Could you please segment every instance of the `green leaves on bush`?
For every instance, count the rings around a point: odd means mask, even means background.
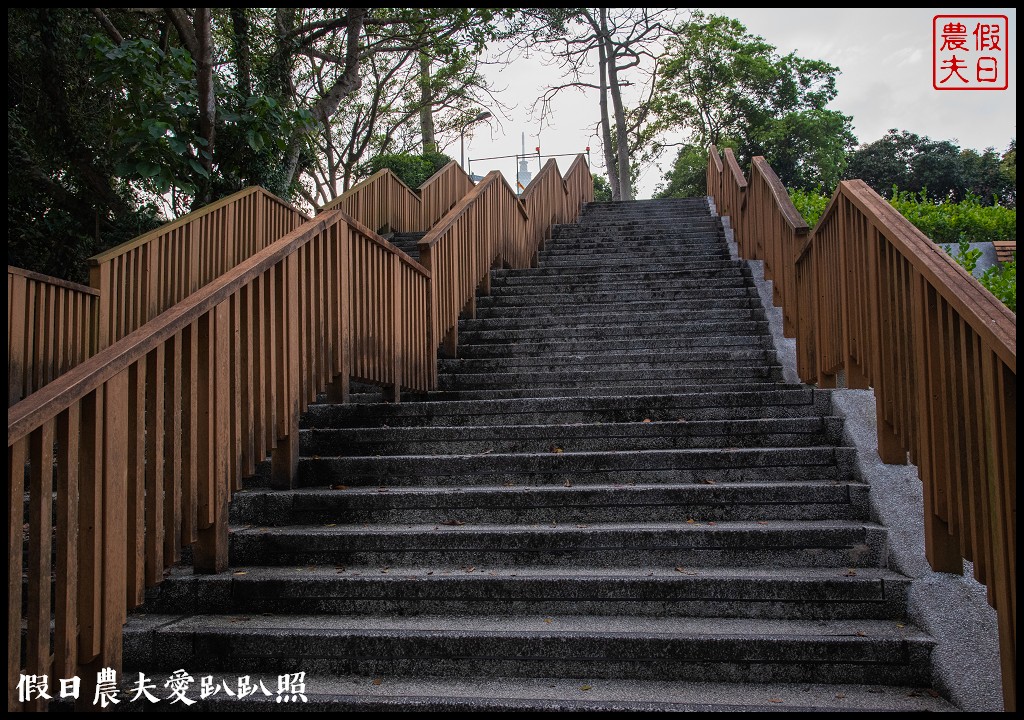
[[[962,202],[934,202],[928,199],[926,190],[919,193],[901,192],[894,188],[891,203],[899,212],[936,243],[945,244],[947,252],[970,273],[974,271],[982,251],[970,249],[970,243],[1016,239],[1016,209],[1002,206],[983,206],[973,194]],[[1016,269],[1014,261],[988,268],[978,281],[1015,313],[1016,309]],[[827,206],[829,198],[818,193],[795,189],[789,189],[790,198],[809,226],[814,227]],[[955,243],[957,248],[954,252],[949,243]]]
[[[378,155],[370,159],[364,169],[365,176],[369,176],[385,168],[389,169],[393,172],[408,186],[412,189],[416,189],[439,170],[453,160],[443,153],[427,153],[419,155],[408,153],[391,154]]]

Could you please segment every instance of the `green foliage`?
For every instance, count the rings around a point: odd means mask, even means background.
[[[861,179],[885,197],[890,197],[894,186],[914,193],[926,192],[928,198],[935,201],[949,200],[960,203],[973,194],[981,204],[1015,204],[1015,141],[1003,158],[991,147],[980,153],[971,149],[961,149],[955,141],[937,141],[905,131],[891,129],[882,139],[864,145],[850,153],[845,177]]]
[[[1016,313],[1016,258],[1014,253],[1014,260],[993,266],[985,270],[979,279],[980,283],[1013,312]]]
[[[985,288],[1008,307],[1012,312],[1016,313],[1016,271],[1015,258],[1010,262],[994,265],[986,269],[978,279]],[[943,246],[947,253],[969,273],[973,275],[982,254],[980,249],[971,249],[969,240],[961,239],[955,251],[950,245]]]
[[[917,193],[903,191],[893,188],[890,203],[903,215],[936,243],[986,242],[1016,238],[1016,210],[1012,208],[983,205],[978,198],[970,194],[961,202],[935,202],[929,199],[927,191],[923,190]]]
[[[828,205],[829,197],[817,192],[804,190],[797,188],[789,188],[789,194],[790,198],[794,205],[811,229],[815,226]]]
[[[962,238],[958,243],[956,252],[950,245],[943,246],[946,252],[952,256],[956,262],[964,268],[968,273],[973,274],[977,266],[978,261],[981,257],[982,253],[981,249],[971,249],[969,240]]]
[[[839,70],[826,62],[801,58],[792,53],[780,57],[775,47],[760,37],[748,33],[744,25],[735,19],[695,11],[690,22],[676,29],[676,34],[668,40],[660,71],[655,106],[661,129],[690,132],[692,146],[734,145],[741,166],[747,166],[753,156],[764,155],[786,185],[808,189],[833,188],[842,176],[848,150],[856,142],[851,130],[851,118],[825,106],[836,96],[835,80]],[[689,150],[676,159],[682,176],[674,181],[670,173],[666,177],[669,187],[675,184],[688,189],[694,185],[684,176],[696,174],[697,164],[690,161],[688,171],[679,164],[696,158]]]
[[[664,182],[659,184],[655,189],[653,198],[682,198],[706,195],[706,174],[708,158],[708,148],[700,145],[686,145],[679,150],[671,168],[664,176]]]
[[[443,153],[428,153],[422,154],[398,153],[396,154],[378,155],[372,158],[367,162],[365,175],[368,176],[386,168],[395,173],[406,185],[412,189],[418,188],[436,172],[453,160]]]
[[[592,175],[594,191],[594,201],[603,202],[610,202],[612,199],[611,187],[607,179],[603,175],[594,174]]]

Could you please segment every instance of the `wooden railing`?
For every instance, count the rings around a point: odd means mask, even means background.
[[[521,200],[529,219],[526,232],[529,244],[536,248],[542,248],[554,225],[564,222],[566,214],[568,189],[559,173],[556,161],[553,157],[547,161],[539,173],[532,180],[521,195]]]
[[[391,170],[384,168],[352,187],[342,195],[320,208],[318,214],[340,207],[350,216],[376,232],[386,231],[409,232],[420,232],[422,223],[421,201],[418,195],[412,190]]]
[[[90,285],[100,292],[97,324],[98,348],[102,348],[126,335],[305,222],[309,218],[285,201],[258,187],[250,187],[211,204],[130,241],[90,258]]]
[[[298,469],[298,417],[320,391],[343,402],[351,378],[386,385],[397,402],[403,390],[422,392],[436,386],[436,339],[456,326],[458,318],[495,263],[533,257],[523,206],[498,173],[492,173],[424,239],[423,258],[434,265],[436,276],[340,209],[326,211],[252,255],[157,316],[8,409],[9,594],[8,645],[9,688],[17,687],[19,673],[82,678],[85,684],[103,667],[120,668],[122,627],[128,610],[141,604],[146,587],[159,583],[184,546],[191,545],[196,572],[221,572],[227,567],[227,509],[230,496],[269,454],[272,487],[291,488]],[[582,186],[586,165],[576,169],[575,186]],[[23,709],[10,689],[8,709]],[[42,709],[38,701],[24,709]]]
[[[273,455],[272,485],[287,488],[295,477],[298,455],[298,415],[318,392],[356,376],[422,391],[432,386],[436,356],[427,336],[430,273],[339,210],[323,214],[250,257],[170,309],[8,409],[9,617],[8,630],[9,709],[16,709],[18,670],[55,677],[88,676],[101,666],[118,667],[125,611],[142,603],[144,587],[158,583],[183,546],[191,543],[197,572],[223,571],[227,561],[227,506],[229,494],[263,457]],[[25,499],[29,505],[27,533],[23,536]],[[23,573],[27,584],[27,604],[22,609]]]
[[[453,160],[422,184],[418,189],[421,204],[421,221],[419,230],[427,231],[445,215],[474,187],[474,183],[457,162]]]
[[[769,167],[759,159],[751,170],[767,190],[749,194],[736,238],[741,248],[763,247],[766,264],[771,257],[781,305],[790,309],[789,325],[797,340],[798,368],[802,380],[831,388],[842,371],[850,388],[875,388],[879,456],[888,463],[916,462],[924,488],[925,547],[928,560],[936,571],[962,573],[962,559],[973,561],[975,577],[988,587],[988,597],[997,612],[1005,707],[1016,709],[1016,317],[961,267],[861,180],[842,181],[814,231],[801,241],[792,205]],[[722,197],[739,192],[727,175],[722,178]],[[719,174],[709,160],[709,191]]]
[[[9,407],[26,396],[34,392],[91,355],[95,350],[94,319],[98,302],[98,291],[86,286],[8,266],[8,309]]]
[[[432,330],[434,341],[444,343],[446,351],[454,357],[455,351],[458,319],[464,310],[474,314],[476,291],[480,286],[485,295],[489,292],[490,271],[499,257],[514,267],[528,267],[534,254],[527,246],[527,216],[517,196],[498,171],[492,171],[437,224],[427,234],[418,244],[421,261],[433,273]]]
[[[569,170],[564,177],[564,181],[566,189],[566,207],[565,222],[574,221],[578,216],[584,204],[594,201],[594,189],[593,180],[585,156],[579,154],[571,164]]]

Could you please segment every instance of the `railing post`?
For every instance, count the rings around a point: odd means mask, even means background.
[[[277,314],[279,334],[278,390],[279,408],[277,435],[277,444],[272,453],[271,486],[276,489],[291,489],[297,476],[299,452],[298,416],[299,412],[299,344],[298,259],[293,255],[283,260],[277,274],[279,304],[276,310]]]
[[[919,272],[914,272],[912,282],[916,310],[914,326],[917,330],[916,355],[918,416],[920,424],[918,430],[922,437],[919,472],[923,485],[923,501],[926,557],[934,571],[961,574],[963,569],[958,538],[940,514],[948,501],[943,485],[948,470],[945,466],[942,442],[937,429],[947,421],[940,404],[934,396],[938,358],[941,349],[938,345],[933,321],[937,312],[937,305],[928,285]]]
[[[403,288],[401,280],[401,262],[397,254],[390,254],[391,270],[391,287],[390,300],[391,304],[392,346],[391,371],[393,382],[387,393],[389,402],[399,403],[401,398],[402,364],[404,349],[402,345],[402,312],[404,305]]]
[[[197,540],[193,547],[195,573],[220,573],[228,568],[228,538],[227,517],[229,464],[228,443],[230,416],[230,383],[229,304],[225,301],[209,312],[206,318],[200,321],[199,344],[200,385],[207,384],[206,392],[200,391],[200,414],[204,421],[199,441],[205,458],[200,467],[198,501],[199,518]]]

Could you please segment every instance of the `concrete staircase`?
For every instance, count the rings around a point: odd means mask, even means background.
[[[198,577],[179,567],[127,627],[126,669],[164,678],[178,668],[235,682],[239,676],[261,677],[276,697],[278,675],[304,671],[308,710],[667,710],[942,710],[951,708],[929,688],[931,639],[904,620],[908,580],[886,568],[886,530],[868,519],[867,487],[856,476],[852,449],[841,446],[841,421],[831,415],[829,393],[783,383],[765,316],[747,269],[729,257],[720,222],[701,199],[589,205],[578,224],[559,227],[533,271],[494,271],[491,296],[478,301],[477,318],[461,322],[458,359],[442,360],[440,389],[402,405],[371,403],[373,393],[355,393],[353,405],[314,405],[303,421],[300,490],[282,493],[254,487],[237,495],[232,506],[231,574]],[[192,708],[260,709],[277,700],[260,692],[244,701],[217,693]]]

